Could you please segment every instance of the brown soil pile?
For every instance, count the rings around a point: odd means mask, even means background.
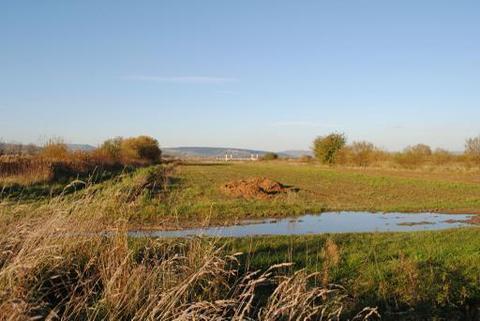
[[[222,191],[229,196],[246,198],[249,199],[265,199],[269,198],[285,193],[289,191],[295,191],[297,190],[290,187],[280,183],[264,177],[254,177],[249,179],[233,181],[226,184],[221,187]]]

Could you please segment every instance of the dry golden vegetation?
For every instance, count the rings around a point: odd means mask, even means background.
[[[353,313],[357,308],[343,287],[329,285],[319,286],[315,285],[319,276],[301,271],[289,273],[290,264],[278,264],[264,270],[250,270],[240,263],[241,253],[229,254],[215,240],[149,240],[129,241],[124,226],[120,221],[110,226],[117,228],[106,234],[91,232],[97,229],[97,218],[109,214],[111,210],[122,211],[129,205],[117,198],[105,206],[105,198],[97,198],[92,190],[73,200],[61,196],[39,207],[31,205],[13,207],[0,207],[0,320],[220,320],[375,320],[378,315],[375,309],[361,309],[359,314]],[[37,211],[37,217],[18,215],[21,211]]]
[[[69,179],[94,175],[94,171],[101,172],[107,171],[112,172],[118,171],[127,166],[144,166],[158,163],[161,158],[161,151],[156,140],[147,136],[141,136],[130,138],[117,138],[106,141],[98,148],[92,151],[70,151],[65,143],[57,138],[47,142],[44,147],[32,155],[6,155],[0,156],[0,182],[4,185],[14,184],[29,185],[36,183],[57,182],[66,183]]]
[[[48,181],[52,174],[51,163],[46,161],[34,158],[30,156],[17,156],[5,155],[0,157],[0,181],[5,185],[13,183],[18,183],[24,185],[29,185],[37,182]]]
[[[363,141],[355,141],[348,145],[344,134],[333,133],[327,136],[319,137],[313,142],[313,150],[317,160],[325,164],[334,165],[364,167],[382,167],[411,169],[426,168],[455,168],[468,169],[473,167],[480,168],[480,137],[466,139],[465,150],[464,154],[453,153],[443,149],[432,150],[430,146],[423,144],[418,144],[413,146],[409,146],[400,152],[389,152],[380,148],[369,142]],[[302,161],[309,161],[305,157]]]
[[[439,149],[432,151],[429,146],[421,144],[408,147],[401,152],[388,152],[377,147],[371,143],[362,141],[363,142],[355,142],[340,149],[337,154],[335,164],[342,166],[369,167],[397,168],[402,169],[439,168],[453,168],[466,169],[480,167],[480,163],[474,157],[467,154],[455,154],[443,149]]]

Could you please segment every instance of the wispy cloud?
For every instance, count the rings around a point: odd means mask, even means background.
[[[339,125],[335,124],[323,123],[308,121],[299,120],[295,120],[293,121],[278,121],[271,124],[272,126],[277,127],[304,127],[323,128],[339,128]]]
[[[166,76],[144,75],[130,75],[131,76],[122,77],[127,80],[143,81],[160,82],[166,83],[185,84],[221,84],[233,82],[238,81],[238,79],[230,77],[203,76]]]
[[[237,92],[229,90],[222,90],[218,91],[219,94],[234,95],[238,94],[237,93]]]

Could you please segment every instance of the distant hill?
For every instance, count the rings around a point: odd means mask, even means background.
[[[271,151],[249,149],[233,148],[211,147],[167,147],[162,149],[163,154],[177,157],[196,158],[213,158],[224,157],[226,154],[231,155],[235,158],[249,158],[252,154],[261,157]],[[9,154],[33,154],[39,151],[41,147],[34,145],[12,144],[0,143],[0,154],[4,153]],[[288,150],[281,152],[275,152],[281,157],[290,157],[297,158],[306,155],[312,155],[312,151],[296,150]],[[97,148],[96,147],[88,144],[67,144],[68,149],[72,151],[91,151]]]
[[[227,154],[232,155],[237,158],[247,158],[253,155],[259,155],[259,158],[269,152],[267,151],[246,149],[230,148],[204,147],[173,147],[171,148],[162,148],[163,153],[167,155],[175,156],[180,157],[189,157],[212,158],[223,157]]]
[[[167,155],[179,157],[211,158],[223,157],[227,154],[231,154],[236,158],[249,158],[252,154],[255,155],[259,154],[259,158],[271,151],[259,150],[232,148],[210,147],[168,147],[166,148],[162,148],[163,153]],[[313,155],[311,151],[305,150],[286,150],[288,151],[276,152],[280,157],[289,157],[298,158],[305,155]]]
[[[91,151],[95,149],[97,148],[91,145],[85,144],[67,144],[67,147],[72,151]]]
[[[306,155],[311,156],[313,156],[313,152],[309,150],[286,150],[288,151],[283,151],[278,154],[280,154],[295,158],[299,158]]]

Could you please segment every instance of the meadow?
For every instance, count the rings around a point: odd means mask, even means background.
[[[0,311],[4,311],[1,320],[21,320],[32,318],[56,320],[142,320],[147,319],[170,320],[305,320],[310,314],[312,320],[377,320],[379,312],[384,320],[477,320],[480,300],[480,240],[477,227],[432,232],[398,233],[328,234],[312,236],[243,238],[239,239],[131,239],[126,232],[132,229],[176,228],[230,223],[244,218],[293,216],[308,213],[343,210],[478,213],[480,209],[478,169],[419,169],[328,166],[313,162],[275,160],[254,162],[178,162],[136,166],[105,175],[72,177],[64,183],[51,181],[4,183],[4,187],[16,186],[12,193],[3,192],[0,199]],[[289,187],[284,193],[261,198],[235,197],[224,192],[224,184],[252,177],[266,177]]]
[[[183,185],[182,191],[178,194],[177,211],[179,216],[191,216],[200,214],[212,218],[266,217],[292,215],[325,211],[359,210],[393,212],[397,211],[406,212],[454,212],[477,213],[480,208],[478,171],[464,173],[458,172],[428,172],[390,169],[330,167],[317,164],[279,161],[267,162],[230,164],[188,164],[179,168],[177,172]],[[219,189],[222,184],[247,177],[267,177],[298,189],[298,191],[284,194],[272,200],[244,199],[233,199],[222,194]]]

